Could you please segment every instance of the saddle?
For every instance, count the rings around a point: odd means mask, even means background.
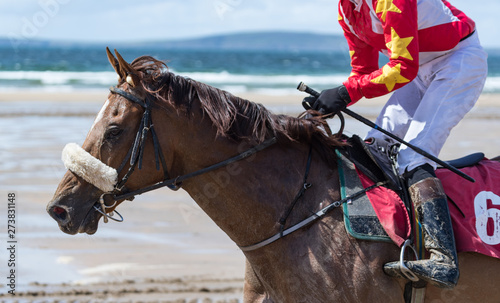
[[[409,200],[404,183],[396,174],[392,175],[396,180],[389,179],[388,175],[396,171],[394,165],[396,159],[393,154],[397,149],[385,142],[379,143],[373,140],[365,141],[356,136],[346,139],[350,145],[337,151],[339,162],[339,171],[342,199],[346,198],[352,193],[367,188],[380,181],[386,181],[386,185],[367,191],[365,197],[353,199],[350,203],[344,204],[344,219],[347,230],[351,236],[364,240],[387,241],[394,243],[401,248],[413,234],[418,255],[423,254],[423,250],[418,245],[419,231],[418,226],[414,224],[412,205]],[[497,228],[500,223],[500,162],[487,160],[482,153],[476,153],[459,159],[448,162],[476,180],[475,183],[468,182],[447,169],[436,169],[436,175],[441,181],[448,197],[449,206],[458,252],[475,252],[500,259],[500,233]],[[376,160],[384,157],[388,157],[381,162]]]
[[[381,140],[373,138],[369,138],[366,140],[362,140],[358,135],[354,135],[350,138],[344,137],[345,141],[349,144],[338,151],[353,163],[356,167],[358,169],[375,182],[389,181],[388,187],[396,191],[400,191],[402,188],[401,180],[395,170],[396,159],[400,144],[389,140]]]
[[[376,183],[382,183],[384,187],[377,187],[354,201],[343,205],[345,227],[349,234],[357,239],[392,242],[399,246],[410,236],[410,227],[409,210],[405,204],[405,196],[401,180],[395,170],[395,163],[399,145],[389,141],[371,139],[364,141],[359,136],[355,136],[342,138],[349,144],[337,150],[339,171],[341,186],[341,196],[345,198]],[[392,202],[382,208],[374,208],[369,197],[375,193],[375,198]],[[406,214],[401,217],[394,217],[389,213]],[[386,223],[381,223],[381,217]]]
[[[349,145],[339,150],[341,154],[355,164],[356,168],[375,182],[388,181],[390,188],[398,192],[406,188],[404,181],[397,172],[396,167],[397,155],[400,144],[388,138],[384,139],[369,138],[365,140],[354,134],[352,137],[344,137],[344,139]],[[458,169],[473,166],[480,162],[485,157],[484,153],[478,152],[460,158],[444,162]]]
[[[411,237],[413,231],[418,234],[418,230],[414,228],[413,211],[413,206],[406,191],[405,181],[397,173],[396,163],[399,144],[388,140],[380,140],[371,138],[367,140],[363,140],[355,135],[349,138],[344,136],[345,141],[350,144],[337,150],[339,161],[339,171],[341,175],[341,189],[342,199],[376,183],[385,182],[384,186],[373,189],[364,196],[344,206],[344,216],[346,228],[350,235],[359,239],[392,242],[401,247],[405,241]],[[465,168],[477,166],[484,158],[484,153],[475,153],[459,159],[447,162],[457,168]],[[447,173],[455,175],[445,169],[438,169],[437,173],[442,176]],[[450,198],[450,203],[460,211],[454,200]]]

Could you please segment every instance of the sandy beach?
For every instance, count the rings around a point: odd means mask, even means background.
[[[74,142],[81,144],[97,113],[107,97],[107,92],[75,92],[53,93],[29,91],[0,93],[0,137],[2,142],[0,172],[0,197],[7,197],[10,192],[16,195],[17,280],[15,297],[8,294],[7,241],[7,219],[0,220],[2,231],[0,251],[0,302],[205,302],[242,302],[244,257],[237,247],[200,209],[183,190],[175,192],[162,189],[138,197],[132,202],[126,202],[118,209],[125,219],[123,223],[100,223],[98,232],[92,236],[82,235],[70,236],[61,232],[56,223],[45,213],[45,206],[50,200],[65,170],[59,156],[65,143]],[[483,94],[475,107],[453,131],[440,156],[444,161],[481,150],[488,157],[500,156],[500,94]],[[274,112],[296,115],[302,111],[300,103],[304,95],[299,93],[287,95],[264,95],[247,93],[240,96],[264,105]],[[373,120],[387,98],[379,98],[374,100],[362,100],[351,109]],[[348,117],[345,133],[363,136],[369,128]],[[6,206],[2,206],[1,217],[5,218]],[[331,125],[333,130],[338,122],[332,120]]]

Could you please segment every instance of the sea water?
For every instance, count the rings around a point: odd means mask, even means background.
[[[176,73],[229,91],[235,94],[246,92],[259,92],[269,94],[288,94],[295,93],[297,84],[302,80],[318,90],[340,85],[350,73],[350,59],[347,51],[318,52],[304,51],[275,51],[197,50],[172,50],[153,48],[124,48],[119,50],[128,62],[142,55],[150,55],[158,59],[166,61],[171,71]],[[67,91],[78,89],[102,89],[116,84],[116,74],[109,64],[103,47],[94,46],[78,47],[47,47],[15,49],[8,47],[0,48],[0,91],[16,90],[20,88],[28,90]],[[487,50],[489,55],[488,63],[489,71],[485,92],[500,92],[500,50]],[[387,60],[381,55],[380,64],[384,64]]]

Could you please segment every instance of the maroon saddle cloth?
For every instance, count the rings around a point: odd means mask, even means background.
[[[435,172],[441,181],[448,197],[449,206],[458,252],[475,252],[500,259],[500,162],[484,159],[477,164],[460,170],[475,179],[475,183],[467,181],[447,169],[439,169]],[[387,235],[399,246],[409,237],[411,227],[408,215],[398,195],[390,189],[383,187],[378,187],[366,193],[368,198]],[[372,180],[358,171],[361,183],[365,188],[374,184]]]

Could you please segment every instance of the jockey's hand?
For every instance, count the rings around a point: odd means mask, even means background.
[[[326,115],[328,114],[337,113],[346,108],[351,101],[350,97],[345,86],[341,84],[341,86],[331,89],[323,90],[318,98],[314,102],[310,102],[313,100],[308,100],[310,105],[312,105],[312,109],[319,111]]]

